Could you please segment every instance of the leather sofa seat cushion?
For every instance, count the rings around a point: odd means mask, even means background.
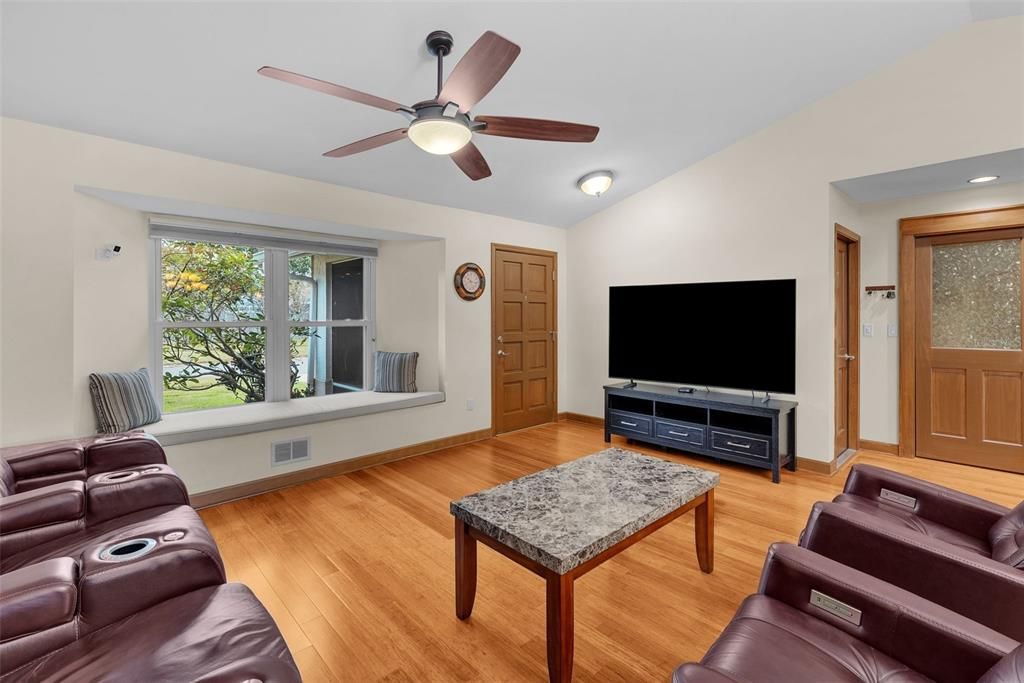
[[[796,681],[828,681],[832,683],[928,683],[932,680],[915,672],[901,663],[848,634],[810,615],[764,595],[758,594],[748,597],[741,605],[736,615],[704,657],[701,664],[731,680],[743,683],[792,683]],[[677,671],[674,680],[678,683],[716,680],[694,672],[690,676],[684,668]]]
[[[207,683],[256,680],[266,683],[298,683],[300,677],[285,643],[270,616],[248,588],[241,584],[226,584],[202,589],[161,603],[84,637],[61,649],[30,662],[4,675],[3,682],[28,681],[203,681]]]
[[[989,558],[991,550],[985,540],[976,538],[916,515],[913,510],[903,508],[894,504],[872,500],[851,494],[840,494],[832,501],[867,513],[883,517],[890,521],[917,532],[976,553]]]
[[[977,683],[1019,683],[1024,680],[1024,645],[1021,645],[1008,655],[1004,657],[987,672]]]
[[[1022,502],[993,525],[989,533],[989,540],[991,545],[992,559],[1017,568],[1024,570],[1024,502]]]
[[[58,538],[3,557],[0,561],[0,574],[40,561],[62,556],[77,557],[96,546],[141,537],[159,535],[176,530],[185,531],[187,535],[209,537],[209,533],[198,514],[190,506],[178,505],[151,508],[83,528]]]

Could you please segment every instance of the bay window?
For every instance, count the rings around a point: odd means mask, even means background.
[[[151,223],[155,271],[153,341],[154,386],[165,413],[231,406],[264,401],[284,401],[372,389],[372,361],[374,346],[374,246],[321,239],[304,241],[253,230],[254,234],[198,228],[164,220]]]

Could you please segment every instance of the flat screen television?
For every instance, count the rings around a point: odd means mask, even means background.
[[[796,322],[796,281],[792,279],[610,287],[609,376],[623,379],[762,391],[789,394],[795,393]]]

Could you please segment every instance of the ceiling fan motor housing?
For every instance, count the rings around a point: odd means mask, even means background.
[[[446,31],[440,30],[435,30],[428,35],[426,39],[426,45],[429,52],[435,56],[446,56],[450,54],[454,43],[452,35]]]

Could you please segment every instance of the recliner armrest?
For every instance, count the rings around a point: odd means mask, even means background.
[[[146,465],[166,465],[166,457],[162,447],[156,438],[143,432],[136,431],[112,435],[107,435],[93,438],[85,448],[85,464],[89,475]]]
[[[31,634],[68,623],[75,617],[78,599],[78,564],[71,558],[63,557],[43,561],[7,573],[0,577],[0,641],[6,642],[27,634]]]
[[[189,505],[189,496],[184,484],[171,468],[165,465],[147,465],[94,475],[86,481],[87,505],[87,522],[93,524],[152,507],[175,505]]]
[[[68,481],[0,498],[0,536],[59,523],[77,521],[84,518],[86,509],[85,486],[82,481]]]
[[[769,551],[760,581],[760,592],[848,633],[924,675],[938,681],[977,680],[1002,657],[1018,646],[1017,641],[956,613],[873,577],[803,548],[787,544],[774,544]],[[855,624],[811,603],[811,590],[817,591],[860,612],[859,624]]]
[[[818,502],[813,507],[800,542],[801,546],[941,605],[1020,641],[1024,638],[1024,572],[976,553],[913,531],[844,505]]]
[[[989,528],[1010,511],[1006,508],[986,500],[900,473],[869,465],[855,464],[851,469],[844,487],[845,493],[876,501],[880,500],[893,504],[881,496],[883,488],[915,499],[914,512],[921,517],[987,542]]]

